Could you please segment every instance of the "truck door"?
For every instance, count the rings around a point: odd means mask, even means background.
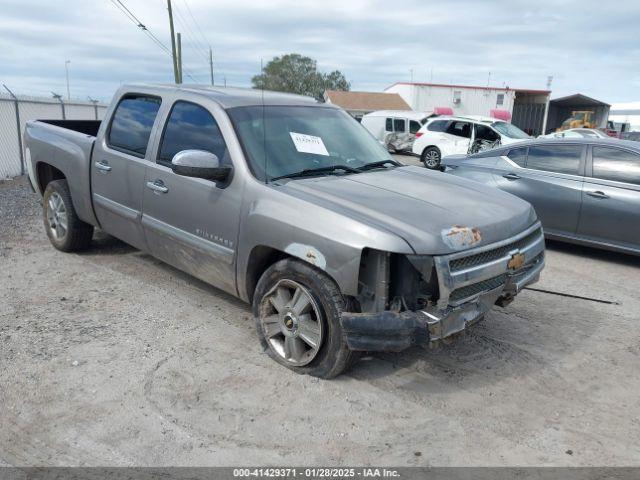
[[[111,122],[101,140],[96,143],[92,157],[91,174],[92,196],[96,216],[103,230],[139,249],[146,249],[142,227],[140,222],[142,213],[143,185],[147,162],[146,158],[150,135],[162,100],[154,96],[135,94],[124,96],[119,102],[113,114]]]
[[[235,280],[235,255],[242,195],[242,183],[231,180],[228,185],[217,185],[214,181],[178,175],[170,168],[172,158],[180,151],[193,149],[211,152],[218,156],[222,165],[232,165],[227,147],[214,115],[203,106],[184,101],[176,101],[170,110],[157,150],[155,161],[150,163],[144,183],[144,208],[142,222],[149,250],[154,256],[215,286],[231,293],[236,293]]]
[[[640,248],[640,223],[637,216],[640,211],[640,155],[629,150],[607,146],[593,146],[591,152],[591,167],[587,170],[591,175],[586,177],[583,189],[583,203],[578,228],[578,234],[599,241],[616,244],[623,247]]]

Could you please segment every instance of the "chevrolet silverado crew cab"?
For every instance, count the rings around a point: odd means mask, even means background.
[[[449,337],[479,320],[496,304],[505,305],[525,286],[537,280],[545,262],[543,232],[531,205],[513,195],[463,179],[399,163],[355,120],[339,108],[304,97],[251,90],[209,87],[130,85],[119,89],[103,121],[35,121],[27,123],[25,145],[30,181],[43,198],[44,227],[54,248],[67,252],[88,248],[96,227],[220,289],[251,303],[262,348],[277,362],[297,372],[325,378],[334,377],[348,367],[361,351],[397,351]]]

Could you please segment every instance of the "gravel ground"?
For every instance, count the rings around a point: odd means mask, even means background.
[[[454,343],[431,350],[416,348],[402,353],[369,356],[337,380],[324,381],[297,375],[274,363],[260,351],[248,306],[108,236],[97,234],[93,248],[84,254],[63,254],[50,247],[41,223],[38,197],[30,192],[24,180],[0,182],[0,406],[0,465],[146,465],[354,464],[449,466],[454,465],[551,465],[555,466],[640,465],[640,318],[640,258],[550,243],[546,268],[537,288],[617,302],[608,304],[525,290],[507,309],[498,309]]]

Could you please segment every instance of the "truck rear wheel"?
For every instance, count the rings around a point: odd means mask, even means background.
[[[68,185],[66,180],[56,180],[49,183],[46,187],[43,198],[43,218],[46,231],[52,245],[57,249],[66,252],[78,251],[85,249],[90,245],[93,233],[93,227],[79,219],[74,209]]]
[[[258,282],[253,298],[253,311],[260,341],[264,349],[272,359],[298,373],[329,379],[341,374],[357,357],[357,353],[349,350],[343,336],[340,320],[340,316],[344,308],[344,299],[338,287],[332,279],[302,262],[294,259],[285,259],[276,263],[266,270]]]

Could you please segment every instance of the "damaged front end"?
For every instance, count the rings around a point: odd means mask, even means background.
[[[436,256],[422,255],[403,255],[366,249],[362,256],[359,281],[359,291],[354,303],[358,312],[343,312],[341,322],[349,349],[363,351],[400,351],[414,345],[424,345],[450,337],[478,321],[495,305],[505,306],[526,286],[537,281],[544,264],[544,238],[541,226],[539,222],[517,235],[500,242],[447,255]]]

